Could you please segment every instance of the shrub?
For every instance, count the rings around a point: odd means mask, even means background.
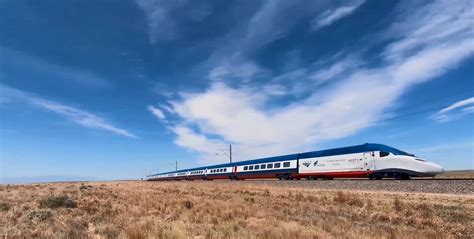
[[[63,196],[50,196],[42,199],[38,201],[40,209],[41,208],[58,208],[62,207],[69,208],[74,208],[77,206],[75,202],[67,196],[65,195],[61,195]]]
[[[188,200],[184,201],[183,200],[183,204],[185,208],[189,209],[193,208],[194,205],[193,202],[192,202]]]
[[[37,211],[33,211],[28,214],[28,217],[30,220],[37,219],[41,221],[43,221],[49,219],[52,215],[51,211],[47,210],[41,210]]]
[[[92,188],[92,186],[90,185],[85,186],[87,185],[81,185],[79,188],[79,190],[86,190]]]
[[[396,211],[400,211],[402,210],[404,206],[402,201],[401,201],[397,198],[396,198],[393,203],[394,204],[394,208]]]
[[[245,197],[244,200],[251,203],[255,203],[255,199],[252,197]]]
[[[0,211],[8,211],[10,209],[10,205],[6,203],[2,202],[0,202]]]
[[[351,194],[346,194],[341,191],[338,191],[335,198],[333,199],[335,203],[336,202],[342,204],[346,204],[352,206],[363,207],[363,202],[360,198],[355,195]]]
[[[136,226],[128,226],[124,231],[126,238],[133,239],[142,239],[146,238],[146,235],[144,231],[140,227]]]

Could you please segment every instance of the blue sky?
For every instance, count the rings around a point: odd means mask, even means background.
[[[363,1],[216,1],[106,0],[98,1],[9,0],[0,2],[0,120],[1,178],[37,177],[50,178],[78,177],[104,179],[139,178],[158,168],[162,171],[173,170],[173,162],[178,159],[180,168],[226,161],[226,156],[214,154],[232,142],[235,160],[322,149],[371,142],[384,143],[413,153],[440,164],[447,169],[474,169],[474,80],[473,1]]]

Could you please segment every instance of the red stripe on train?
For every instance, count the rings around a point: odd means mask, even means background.
[[[375,171],[362,171],[342,172],[328,172],[308,173],[299,173],[298,175],[301,177],[307,177],[312,176],[316,177],[321,176],[338,178],[342,178],[361,177],[366,177]]]

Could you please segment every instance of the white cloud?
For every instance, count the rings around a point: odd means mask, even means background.
[[[465,99],[457,102],[445,108],[444,108],[437,113],[446,113],[455,109],[468,105],[474,104],[474,97],[470,97],[472,98]]]
[[[181,18],[187,19],[193,22],[197,22],[201,21],[212,14],[212,7],[206,2],[194,2],[186,0],[164,1],[166,0],[134,0],[135,4],[138,6],[145,16],[147,21],[149,40],[150,44],[154,44],[163,41],[169,41],[177,39],[180,35],[180,31],[178,22],[173,15],[173,11],[177,10],[184,14],[180,14]],[[183,10],[182,7],[186,7],[187,3],[193,3],[189,10]]]
[[[221,81],[234,79],[238,79],[243,82],[246,83],[250,82],[250,80],[259,74],[264,74],[264,70],[259,67],[253,62],[243,62],[239,59],[229,59],[221,63],[217,66],[212,69],[211,70],[208,75],[209,79],[216,82]]]
[[[67,118],[72,121],[82,126],[89,128],[100,129],[108,131],[117,135],[138,139],[137,136],[123,129],[114,126],[102,118],[86,111],[82,110],[55,102],[43,99],[32,95],[26,92],[3,85],[0,85],[0,90],[3,96],[11,99],[12,100],[18,100],[25,101],[33,105],[46,110],[50,111]]]
[[[168,113],[173,114],[175,113],[174,109],[170,106],[163,104],[161,104],[160,107],[162,109],[168,112]]]
[[[440,122],[444,122],[452,120],[464,115],[472,113],[474,113],[474,97],[472,97],[454,103],[449,106],[442,109],[435,114],[434,114],[432,118],[437,121]]]
[[[169,10],[176,5],[180,5],[186,2],[184,1],[173,1],[171,2],[159,0],[135,0],[135,2],[143,12],[146,18],[147,18],[148,30],[150,44],[154,44],[160,41],[167,41],[175,39],[177,37],[177,33],[175,23],[171,18],[169,14]]]
[[[176,143],[181,146],[201,153],[201,160],[215,160],[210,153],[228,143],[232,143],[236,150],[236,159],[295,152],[314,148],[315,144],[330,140],[349,136],[375,124],[384,117],[384,112],[391,107],[406,90],[413,86],[435,78],[455,67],[462,61],[473,55],[474,47],[471,36],[450,31],[454,28],[459,28],[460,21],[454,21],[442,28],[431,27],[431,33],[440,36],[435,40],[428,38],[416,38],[416,47],[408,50],[394,47],[413,37],[419,29],[446,16],[458,15],[467,7],[435,9],[432,4],[419,9],[424,12],[424,18],[418,18],[410,12],[402,13],[402,17],[411,27],[402,32],[397,32],[397,40],[388,45],[381,54],[383,61],[375,67],[369,68],[365,62],[349,57],[317,71],[306,66],[273,78],[270,85],[257,87],[246,84],[238,85],[229,83],[228,78],[246,78],[248,74],[237,75],[228,73],[228,69],[208,75],[210,79],[219,78],[219,81],[212,80],[210,88],[201,93],[181,93],[181,100],[170,102],[176,115],[182,119],[181,123],[169,126],[177,135]],[[306,93],[297,100],[290,100],[284,105],[274,106],[275,97],[298,91]],[[314,86],[337,76],[339,80],[326,87],[319,89]]]
[[[149,105],[148,107],[147,105],[147,109],[157,118],[161,120],[165,120],[166,118],[163,112],[159,109],[153,106]]]
[[[38,72],[61,78],[61,81],[54,81],[58,83],[64,82],[80,84],[86,86],[101,88],[106,88],[112,85],[109,81],[90,70],[86,69],[79,69],[73,68],[47,61],[43,59],[29,55],[25,53],[8,48],[0,47],[0,52],[2,52],[2,58],[0,63],[5,64],[4,67],[8,64],[20,65],[26,69],[36,73]],[[5,63],[1,62],[3,59]]]
[[[360,60],[353,59],[352,57],[348,57],[345,59],[337,59],[337,61],[333,64],[326,68],[319,69],[315,71],[310,74],[309,78],[314,81],[317,85],[322,84],[330,80],[340,76],[345,73],[346,73],[350,70],[359,67],[361,63]]]
[[[393,38],[398,39],[399,34],[407,35],[402,39],[394,42],[388,46],[384,54],[387,59],[394,60],[410,55],[426,46],[426,44],[442,44],[449,40],[473,38],[474,34],[472,30],[472,20],[474,16],[474,12],[472,9],[472,1],[468,0],[459,0],[455,2],[447,0],[439,0],[431,3],[415,12],[411,11],[403,13],[400,16],[391,27],[388,32]],[[417,6],[410,6],[405,8],[410,10],[414,7],[420,8]]]
[[[340,19],[349,15],[353,12],[361,5],[366,1],[363,0],[358,0],[350,3],[349,5],[340,7],[335,9],[330,9],[325,11],[312,21],[312,30],[315,31],[325,26],[331,25],[332,24]]]

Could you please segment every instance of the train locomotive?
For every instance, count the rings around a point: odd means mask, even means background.
[[[319,179],[350,178],[358,178],[381,179],[385,178],[408,179],[415,177],[432,177],[443,172],[443,168],[435,163],[429,162],[412,154],[381,144],[367,143],[360,145],[338,148],[272,157],[215,165],[185,169],[170,172],[147,175],[146,180],[150,181],[173,180],[203,180],[226,179],[234,180],[257,179],[266,179],[277,178],[281,180],[306,179],[310,180]]]

